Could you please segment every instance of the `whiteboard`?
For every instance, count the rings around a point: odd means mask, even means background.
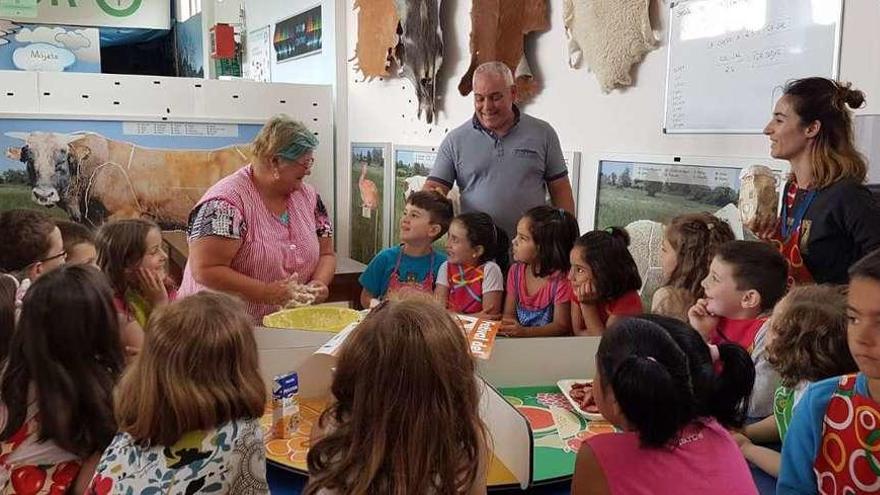
[[[813,76],[836,78],[838,73],[843,0],[687,0],[670,3],[664,133],[760,133],[770,118],[775,99],[779,97],[786,82],[792,79]]]

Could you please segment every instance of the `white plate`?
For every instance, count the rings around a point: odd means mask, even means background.
[[[588,383],[590,384],[594,381],[590,379],[562,379],[557,382],[558,387],[576,412],[585,418],[591,421],[602,420],[606,419],[599,413],[592,413],[584,411],[581,409],[577,401],[572,398],[570,394],[571,386],[576,383]]]

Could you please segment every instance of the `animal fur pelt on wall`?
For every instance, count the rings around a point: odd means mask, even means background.
[[[361,71],[366,79],[389,76],[390,56],[391,51],[398,43],[397,29],[399,20],[394,0],[355,0],[354,7],[358,12],[358,37],[355,50],[356,70]]]
[[[647,52],[651,51],[657,44],[650,23],[649,12],[650,0],[564,0],[563,17],[568,39],[569,63],[570,67],[579,67],[583,58],[586,62],[589,68],[595,75],[603,91],[607,93],[616,87],[632,85],[631,70],[633,65],[639,63]]]
[[[473,0],[471,12],[472,26],[470,40],[471,62],[469,69],[461,79],[458,87],[461,94],[466,97],[472,90],[472,74],[480,64],[490,61],[502,61],[514,72],[518,93],[518,101],[527,101],[538,92],[540,85],[533,77],[524,53],[524,38],[529,32],[548,30],[549,24],[547,0]]]
[[[397,75],[408,79],[414,86],[418,103],[418,117],[424,114],[428,124],[434,120],[437,110],[436,77],[442,62],[443,43],[439,14],[441,0],[355,0],[355,7],[358,11],[358,39],[355,56],[357,63],[356,69],[363,73],[366,80],[378,77],[387,77],[392,62],[397,65]]]
[[[440,26],[439,10],[442,0],[395,0],[398,15],[400,19],[399,42],[394,53],[400,75],[410,80],[416,91],[419,118],[424,113],[427,122],[432,123],[435,116],[437,103],[436,86],[436,77],[443,60],[443,41]]]

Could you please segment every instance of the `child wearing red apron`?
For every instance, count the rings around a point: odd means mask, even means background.
[[[382,299],[394,293],[416,292],[432,294],[440,265],[446,260],[446,256],[433,248],[432,243],[445,234],[453,217],[452,204],[446,197],[435,191],[419,191],[408,197],[399,228],[401,244],[383,250],[372,259],[359,280],[362,287],[361,304],[365,307],[369,307],[374,299]]]
[[[502,310],[504,283],[502,269],[497,262],[505,263],[509,246],[509,241],[504,231],[496,226],[489,215],[481,212],[474,212],[460,215],[454,219],[450,226],[446,246],[448,258],[440,267],[435,294],[439,302],[450,311],[463,314],[475,314],[492,318],[500,316]]]
[[[822,493],[832,495],[880,493],[880,379],[880,251],[876,251],[856,263],[849,271],[851,279],[847,296],[847,312],[848,320],[847,337],[850,351],[859,369],[859,373],[831,378],[812,384],[796,407],[783,446],[782,461],[777,489],[778,494]]]

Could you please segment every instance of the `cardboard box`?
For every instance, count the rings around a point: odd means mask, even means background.
[[[556,403],[547,407],[524,404],[512,405],[522,400],[515,397],[505,398],[504,392],[542,386],[547,390],[542,397],[553,397],[548,393],[558,380],[569,378],[593,378],[595,368],[595,355],[600,337],[557,337],[551,338],[513,339],[502,338],[495,340],[489,360],[477,359],[480,388],[480,414],[492,438],[493,459],[489,474],[489,489],[519,487],[523,489],[538,484],[560,481],[570,478],[573,470],[575,450],[584,436],[590,436],[583,429],[584,421],[577,423],[579,417],[564,408],[568,404]],[[263,376],[267,380],[283,371],[294,370],[299,374],[301,417],[301,431],[287,442],[267,442],[267,457],[270,462],[298,473],[306,474],[305,456],[308,449],[308,430],[326,406],[336,360],[335,355],[350,329],[336,334],[290,330],[266,329],[257,327],[255,331]]]

